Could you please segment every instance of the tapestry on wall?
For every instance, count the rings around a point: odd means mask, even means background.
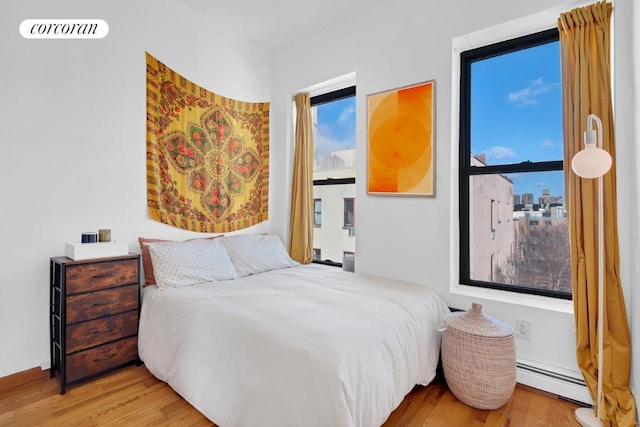
[[[222,97],[194,84],[147,53],[147,192],[148,214],[151,219],[180,228],[200,232],[228,232],[251,226],[268,219],[269,103],[248,103]]]

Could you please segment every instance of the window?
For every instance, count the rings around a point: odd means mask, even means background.
[[[348,229],[348,237],[355,237],[355,228],[354,224],[355,214],[354,210],[355,198],[344,198],[344,221],[343,228]]]
[[[322,214],[321,205],[321,199],[314,199],[314,227],[320,227],[321,225],[321,212]]]
[[[354,206],[355,198],[344,198],[344,228],[354,228]]]
[[[459,160],[460,190],[460,280],[462,284],[571,299],[570,254],[564,197],[563,150],[560,51],[557,29],[546,31],[462,52],[460,58],[461,69],[460,90],[460,156]],[[542,226],[543,217],[548,226]]]
[[[495,210],[496,200],[492,199],[491,200],[491,204],[490,225],[490,230],[491,240],[495,239],[495,234],[496,230],[494,220],[495,215]]]
[[[322,253],[323,260],[314,256],[314,261],[337,266],[342,266],[343,253],[348,252],[352,253],[355,249],[354,216],[355,190],[355,161],[356,157],[355,136],[355,86],[311,97],[312,120],[314,124],[314,226],[313,247]]]

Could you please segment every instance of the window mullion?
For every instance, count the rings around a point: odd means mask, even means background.
[[[464,169],[467,175],[475,175],[494,174],[505,173],[528,172],[562,171],[564,167],[564,162],[560,160],[561,161],[533,162],[525,162],[517,164],[474,166],[465,167]]]

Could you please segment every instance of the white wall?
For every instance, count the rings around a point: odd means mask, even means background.
[[[48,305],[49,257],[63,255],[65,241],[79,241],[81,232],[111,227],[113,240],[129,240],[131,251],[139,251],[136,238],[140,235],[182,239],[192,234],[148,220],[146,214],[145,134],[146,130],[145,87],[145,51],[200,85],[224,96],[247,101],[269,101],[271,97],[272,55],[232,34],[226,34],[196,13],[172,0],[116,1],[28,0],[5,0],[0,5],[0,81],[2,85],[0,100],[0,179],[2,186],[0,213],[0,377],[48,363],[49,355]],[[101,40],[25,40],[18,33],[19,22],[28,18],[103,18],[110,26],[109,36]],[[250,229],[256,232],[270,232],[268,221]]]
[[[170,0],[88,0],[81,2],[69,0],[4,0],[0,6],[0,75],[3,88],[0,97],[0,178],[4,184],[0,211],[0,377],[48,362],[48,258],[62,254],[64,241],[77,239],[80,232],[108,226],[115,240],[129,240],[132,251],[137,251],[137,235],[180,238],[193,234],[147,220],[145,202],[145,50],[197,83],[225,96],[248,101],[271,101],[271,175],[270,220],[246,231],[288,233],[292,154],[291,95],[316,83],[357,71],[357,122],[358,170],[363,177],[366,166],[366,94],[430,79],[436,79],[436,198],[367,197],[364,178],[357,181],[358,227],[358,272],[394,277],[431,286],[452,306],[468,308],[473,300],[483,302],[487,313],[513,323],[516,317],[532,322],[532,341],[517,341],[518,357],[561,371],[575,371],[573,317],[565,308],[546,309],[516,301],[505,301],[452,293],[450,229],[457,224],[452,207],[452,151],[457,143],[451,135],[452,103],[451,42],[456,37],[561,5],[572,9],[574,1],[546,0],[531,2],[458,0],[454,1],[394,0],[310,38],[295,43],[275,56],[220,30],[194,12]],[[640,298],[636,277],[640,277],[640,232],[638,224],[640,178],[636,172],[640,151],[635,146],[640,139],[637,100],[640,95],[640,34],[631,23],[640,21],[640,11],[631,0],[615,0],[615,92],[621,273],[631,324],[639,322]],[[17,26],[25,18],[102,18],[110,24],[110,34],[104,40],[25,40],[20,37]],[[633,389],[640,390],[640,351],[634,351]],[[634,348],[640,348],[640,327],[632,328]]]
[[[517,353],[520,360],[540,367],[580,378],[575,361],[575,335],[571,302],[548,302],[545,298],[506,296],[499,292],[465,292],[456,287],[455,266],[457,259],[455,247],[451,244],[450,231],[457,229],[455,166],[457,138],[452,133],[452,44],[454,38],[549,9],[569,10],[577,6],[575,1],[547,0],[532,2],[458,0],[454,1],[395,0],[307,39],[296,42],[275,56],[272,116],[272,134],[274,139],[288,141],[273,154],[287,162],[272,179],[279,187],[290,188],[290,158],[293,151],[291,135],[291,99],[293,94],[325,80],[353,71],[357,77],[357,215],[358,231],[356,250],[358,255],[357,272],[392,277],[427,285],[435,289],[450,306],[468,309],[473,301],[481,302],[489,314],[514,324],[516,318],[531,321],[531,341],[517,340]],[[366,94],[423,81],[435,78],[436,116],[436,198],[383,197],[366,195]],[[634,125],[633,92],[629,89],[632,62],[630,46],[632,1],[617,0],[617,13],[625,17],[616,20],[615,41],[626,40],[616,44],[616,79],[625,81],[615,86],[619,154],[639,156],[633,146]],[[632,282],[638,275],[638,246],[629,239],[634,229],[637,242],[637,180],[631,162],[623,158],[618,165],[619,200],[625,200],[626,206],[633,201],[635,208],[619,210],[623,286],[628,296]],[[288,193],[274,194],[273,229],[285,236],[288,231]],[[640,308],[637,295],[633,301],[636,313]],[[556,15],[547,28],[555,26]]]

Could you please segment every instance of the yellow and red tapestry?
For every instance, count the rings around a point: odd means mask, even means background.
[[[200,232],[228,232],[251,226],[268,219],[269,124],[269,103],[249,103],[225,98],[196,85],[166,66],[147,52],[147,192],[148,214],[151,219],[180,228]]]

